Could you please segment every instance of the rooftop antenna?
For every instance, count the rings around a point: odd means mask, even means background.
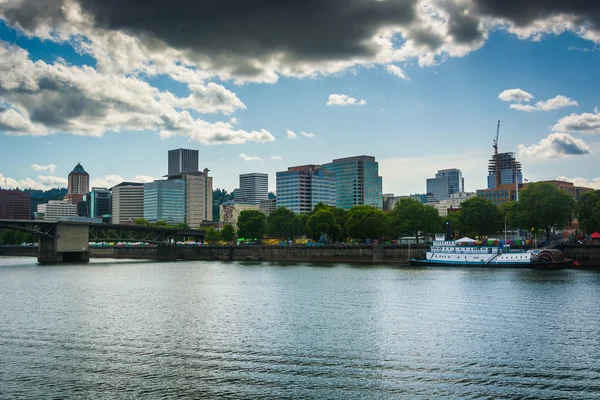
[[[500,120],[498,120],[497,129],[495,138],[493,142],[494,153],[495,169],[495,178],[496,182],[495,187],[498,188],[499,186],[500,181],[499,176],[498,153],[498,142],[499,138]]]

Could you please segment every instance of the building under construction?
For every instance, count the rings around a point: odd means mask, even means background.
[[[511,184],[515,185],[517,183],[522,184],[523,180],[521,164],[516,159],[515,154],[511,152],[503,153],[494,154],[493,158],[489,160],[488,169],[488,180],[487,185],[488,189],[495,188],[505,184]]]

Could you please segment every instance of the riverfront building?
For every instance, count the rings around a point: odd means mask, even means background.
[[[303,166],[291,167],[286,171],[277,172],[276,177],[276,190],[277,194],[276,203],[276,208],[285,207],[299,214],[307,214],[320,202],[332,206],[336,206],[336,175],[327,171],[319,165],[305,165]]]
[[[477,196],[482,197],[498,205],[506,202],[518,200],[517,195],[517,189],[515,184],[503,184],[498,188],[476,190]],[[559,180],[552,180],[548,181],[540,181],[551,184],[567,193],[572,197],[574,201],[578,201],[581,195],[586,192],[593,191],[593,188],[575,186],[573,183]],[[519,188],[518,191],[520,192],[527,187],[530,183],[518,184]]]
[[[36,219],[42,219],[46,221],[56,221],[61,220],[74,219],[77,215],[77,206],[69,201],[65,200],[51,200],[47,203],[38,205]]]
[[[426,180],[427,194],[427,203],[433,203],[450,198],[451,194],[462,192],[464,191],[464,179],[462,176],[462,172],[458,169],[444,169],[437,172],[434,178],[429,178]]]
[[[83,201],[79,204],[80,208],[83,208],[83,212],[78,212],[79,215],[89,218],[100,218],[111,215],[112,209],[112,192],[110,189],[93,187],[92,190],[83,197]]]
[[[268,174],[264,173],[248,173],[239,175],[239,199],[236,192],[235,201],[259,205],[261,200],[265,200],[268,199]]]
[[[361,155],[347,158],[335,159],[330,163],[321,166],[328,172],[335,174],[336,184],[336,207],[347,210],[356,205],[370,205],[382,209],[382,179],[379,175],[378,164],[372,156]]]
[[[182,179],[170,179],[168,180],[156,180],[152,182],[144,184],[143,197],[144,219],[151,222],[164,221],[170,224],[186,223],[186,191],[186,181]]]
[[[0,190],[0,219],[25,220],[30,219],[30,193],[25,193],[19,190]]]
[[[174,175],[183,173],[188,172],[199,172],[199,150],[186,149],[181,148],[168,151],[168,175]]]
[[[259,211],[259,206],[255,204],[244,203],[230,202],[225,202],[220,205],[220,220],[223,225],[227,224],[231,224],[237,230],[237,223],[240,213],[245,210],[254,210]]]
[[[85,170],[79,162],[74,168],[68,175],[68,187],[67,194],[64,200],[68,201],[76,205],[83,200],[83,196],[90,191],[89,188],[89,174]]]
[[[265,200],[261,200],[259,206],[259,211],[268,216],[271,212],[275,211],[276,207],[276,199],[267,199]]]
[[[197,228],[202,225],[207,221],[212,221],[213,215],[212,203],[213,201],[213,191],[212,193],[213,182],[212,177],[208,175],[209,170],[205,168],[202,172],[191,172],[168,176],[170,181],[176,179],[185,181],[185,223],[191,228]]]
[[[515,154],[511,152],[501,153],[493,156],[489,162],[488,169],[487,188],[492,189],[498,187],[501,185],[512,184],[514,187],[517,183],[522,184],[523,182],[522,168],[520,163],[516,159]],[[496,177],[496,171],[498,171],[498,177]]]
[[[112,211],[111,215],[112,223],[117,224],[123,224],[134,223],[135,219],[144,218],[144,184],[135,182],[122,182],[112,188]]]
[[[459,209],[461,204],[466,200],[477,195],[473,192],[460,192],[458,193],[453,193],[450,198],[446,199],[432,205],[437,209],[439,215],[443,217],[448,215],[450,211]]]

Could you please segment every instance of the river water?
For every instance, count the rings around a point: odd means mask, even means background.
[[[93,261],[85,265],[38,266],[33,258],[0,258],[0,399],[103,398],[348,399],[383,398],[547,398],[600,399],[600,271],[564,271],[409,268],[389,266],[275,264],[262,263]]]

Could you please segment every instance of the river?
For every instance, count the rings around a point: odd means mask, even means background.
[[[0,258],[0,399],[78,398],[109,399],[121,398],[326,399],[405,398],[545,398],[600,399],[600,271],[551,271],[505,269],[427,268],[380,266],[197,262],[161,262],[96,260],[84,265],[38,266],[33,258]]]

